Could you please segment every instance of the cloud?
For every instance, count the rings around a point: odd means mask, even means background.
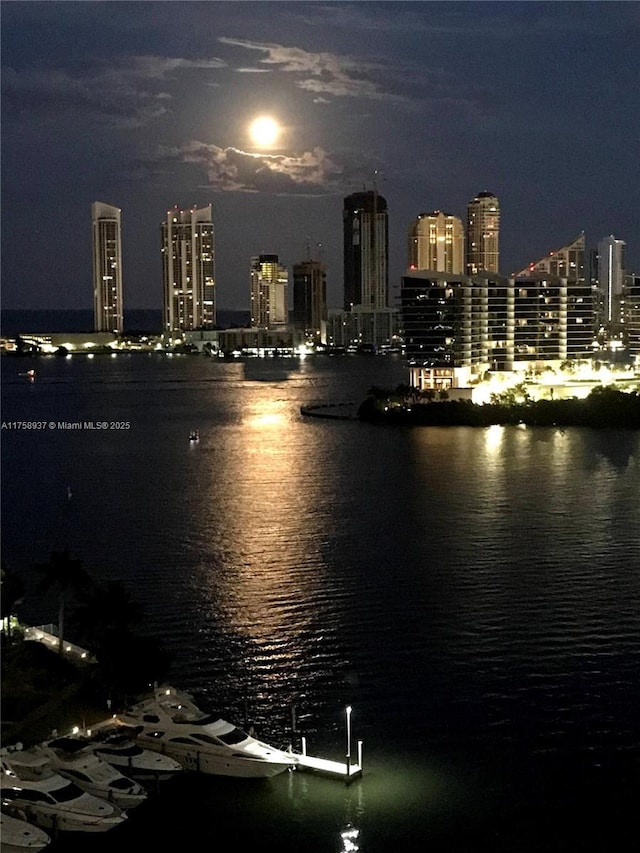
[[[197,141],[193,141],[177,148],[161,148],[153,158],[156,163],[173,164],[194,164],[202,168],[207,175],[208,187],[216,191],[253,193],[264,192],[283,195],[319,194],[332,194],[341,191],[343,168],[332,156],[319,147],[298,155],[250,153],[231,147],[225,148]]]
[[[220,37],[218,41],[224,44],[240,47],[265,54],[259,61],[260,66],[270,66],[281,72],[295,75],[299,78],[295,85],[304,90],[317,94],[323,94],[335,97],[348,97],[401,102],[406,100],[404,96],[388,92],[373,78],[383,76],[384,70],[383,66],[323,51],[319,52],[310,52],[300,48],[271,43],[264,43],[224,37]],[[269,69],[257,68],[256,71]],[[241,70],[247,72],[247,68]]]
[[[95,69],[69,70],[55,69],[18,71],[12,68],[3,69],[2,82],[4,106],[8,115],[26,112],[32,116],[46,114],[59,116],[70,110],[123,129],[146,125],[169,112],[172,96],[165,88],[165,84],[173,80],[181,72],[188,70],[209,70],[225,67],[225,63],[218,58],[194,60],[147,55],[118,60],[109,66],[101,62]]]

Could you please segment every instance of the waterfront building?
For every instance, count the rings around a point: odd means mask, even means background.
[[[370,310],[362,306],[356,306],[348,311],[329,311],[327,330],[327,342],[332,346],[346,349],[359,350],[380,350],[392,348],[400,348],[402,341],[402,331],[400,327],[400,313],[398,309],[389,308],[374,310]]]
[[[272,328],[286,326],[288,322],[288,270],[280,263],[278,254],[261,254],[251,259],[250,274],[250,301],[251,327]]]
[[[543,273],[575,281],[585,281],[585,237],[583,231],[574,240],[558,249],[551,251],[545,256],[535,262],[531,262],[528,266],[518,272],[514,273],[514,277],[521,278],[534,274]]]
[[[209,329],[214,327],[216,321],[214,228],[212,216],[212,204],[202,208],[180,209],[176,206],[167,212],[167,219],[161,224],[163,288],[163,332],[166,338],[182,337],[182,333],[196,329]]]
[[[293,326],[285,326],[273,328],[258,327],[244,328],[231,328],[218,331],[219,350],[226,355],[235,355],[270,356],[279,355],[286,356],[293,355],[304,347],[306,340],[304,331]]]
[[[594,302],[592,290],[585,280],[565,279],[541,271],[512,279],[514,295],[513,302],[513,369],[524,368],[531,364],[537,370],[544,362],[589,359],[593,351]]]
[[[596,276],[598,289],[601,295],[603,306],[603,325],[608,337],[618,337],[621,333],[624,320],[622,308],[623,293],[626,275],[625,262],[625,254],[626,246],[625,242],[610,235],[598,242],[596,260]]]
[[[499,242],[500,220],[500,206],[497,198],[493,193],[484,191],[480,193],[469,202],[467,209],[466,238],[466,275],[475,275],[484,271],[492,273],[499,273]]]
[[[105,203],[96,201],[92,205],[93,257],[93,284],[94,328],[95,332],[108,332],[116,334],[123,334],[123,291],[122,266],[121,209]]]
[[[326,343],[327,307],[327,297],[326,268],[325,264],[318,260],[307,259],[293,266],[293,322],[296,327],[305,331],[308,340],[317,343]]]
[[[89,354],[99,352],[115,352],[125,347],[126,342],[119,333],[107,331],[97,332],[33,332],[24,331],[18,336],[20,345],[19,349],[35,353],[50,354],[67,354],[78,353]]]
[[[637,364],[640,368],[640,275],[628,274],[625,278],[622,305],[624,328],[624,342],[631,355],[635,358]]]
[[[464,229],[462,220],[455,216],[439,211],[420,214],[410,226],[408,240],[408,269],[429,270],[457,274],[465,274],[464,247]]]
[[[448,390],[463,388],[478,381],[486,371],[529,371],[570,360],[591,357],[593,310],[592,290],[585,281],[572,281],[542,273],[509,279],[486,273],[471,277],[424,271],[410,271],[402,277],[401,300],[405,348],[410,371],[410,384],[420,389]]]
[[[474,372],[477,376],[489,367],[489,319],[487,279],[427,271],[410,271],[402,277],[401,298],[405,350],[410,372],[410,384],[422,390],[447,391],[468,385]],[[502,302],[506,303],[506,283],[496,278],[492,288],[504,295]]]
[[[388,210],[386,201],[375,189],[352,194],[344,198],[343,211],[344,308],[345,312],[356,306],[362,306],[368,310],[387,309],[389,302],[388,267],[389,247],[388,224]]]

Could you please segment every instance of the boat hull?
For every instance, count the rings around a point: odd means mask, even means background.
[[[270,761],[238,756],[218,755],[202,750],[194,750],[190,748],[181,748],[180,745],[163,743],[140,735],[138,739],[144,743],[145,747],[169,756],[180,763],[183,769],[205,774],[241,778],[271,778],[293,768],[294,764],[289,761]]]
[[[51,842],[49,835],[42,829],[27,822],[26,820],[3,813],[0,821],[1,853],[41,853]]]
[[[59,832],[69,832],[96,833],[108,831],[121,824],[126,816],[119,814],[103,818],[81,817],[70,812],[68,813],[54,811],[36,806],[30,803],[14,803],[4,807],[8,815],[16,817],[22,816],[31,823],[47,831],[51,830],[55,834]]]

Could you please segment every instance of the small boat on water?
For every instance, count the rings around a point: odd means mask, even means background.
[[[167,780],[185,769],[179,762],[171,757],[149,749],[145,749],[135,742],[135,732],[132,728],[128,732],[127,727],[110,724],[93,731],[86,741],[95,754],[127,776],[143,781],[159,782]]]
[[[33,748],[41,751],[49,761],[53,770],[73,782],[80,788],[88,793],[105,799],[122,809],[130,809],[142,804],[147,797],[147,792],[139,783],[125,776],[116,768],[102,759],[94,752],[91,744],[83,737],[71,735],[53,739]]]
[[[2,810],[11,816],[25,819],[46,830],[72,832],[102,832],[107,831],[123,823],[127,816],[115,805],[84,791],[76,785],[53,770],[42,752],[33,750],[11,750],[4,748],[1,753],[0,793]]]
[[[199,434],[199,430],[192,430],[189,435],[189,441],[191,444],[198,443],[200,438]]]
[[[0,811],[0,840],[2,853],[41,853],[51,842],[51,838],[44,830],[30,823],[24,818],[19,818]]]
[[[179,761],[186,769],[208,774],[248,778],[269,778],[295,767],[298,759],[289,752],[275,748],[259,740],[216,715],[203,712],[194,702],[190,695],[168,685],[156,690],[138,703],[116,716],[116,722],[136,729],[138,743],[150,749],[159,751]]]

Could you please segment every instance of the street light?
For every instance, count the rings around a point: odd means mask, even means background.
[[[346,716],[346,725],[347,747],[346,756],[347,762],[347,766],[348,770],[350,769],[351,759],[351,713],[352,709],[350,705],[345,708]]]

